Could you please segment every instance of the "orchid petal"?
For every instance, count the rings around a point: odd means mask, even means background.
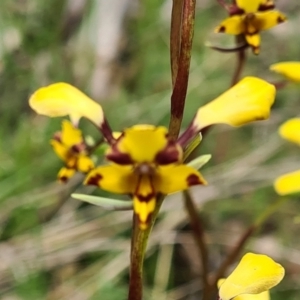
[[[174,193],[180,191],[185,190],[194,185],[206,185],[207,183],[206,181],[198,171],[191,167],[186,165],[173,165],[169,166],[160,166],[157,170],[157,175],[153,179],[155,190],[163,194],[167,194]]]
[[[291,142],[293,142],[299,145],[300,147],[300,118],[292,118],[281,125],[279,129],[279,133],[281,137]]]
[[[72,122],[77,125],[81,117],[84,117],[90,120],[98,126],[102,125],[104,121],[104,114],[101,106],[72,85],[66,83],[60,82],[39,89],[30,97],[29,102],[31,108],[39,114],[45,115],[51,117],[60,117],[69,115]]]
[[[119,194],[134,194],[137,184],[137,177],[133,171],[132,166],[120,166],[115,164],[111,164],[113,165],[100,166],[90,172],[87,176],[84,183],[90,185],[95,185],[107,191]]]
[[[229,276],[224,282],[221,286],[219,292],[220,299],[225,300],[229,300],[239,295],[246,294],[257,294],[261,293],[270,289],[276,285],[281,281],[284,276],[284,268],[279,264],[274,261],[269,257],[265,255],[260,255],[251,253],[247,253],[242,259],[239,264],[233,272]]]
[[[282,75],[291,80],[296,82],[300,82],[300,62],[294,61],[291,61],[287,62],[282,62],[274,64],[270,66],[270,70],[271,70]]]
[[[267,119],[270,113],[270,109],[275,99],[276,89],[273,85],[261,79],[254,77],[246,77],[230,89],[214,100],[205,105],[199,109],[193,121],[191,128],[195,132],[199,131],[203,128],[212,125],[212,124],[223,123],[233,126],[240,126],[254,121]]]
[[[278,194],[283,196],[300,192],[300,169],[299,171],[295,171],[290,173],[285,174],[279,177],[275,180],[274,185],[275,190]]]
[[[226,20],[223,20],[221,24],[215,28],[215,32],[218,33],[225,33],[235,35],[242,34],[245,30],[244,18],[241,16],[236,15],[225,19]]]

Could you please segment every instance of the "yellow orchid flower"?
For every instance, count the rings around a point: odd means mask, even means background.
[[[300,62],[294,61],[289,61],[287,62],[282,62],[274,64],[270,66],[270,70],[280,74],[291,80],[295,82],[300,82]]]
[[[265,255],[246,253],[238,265],[230,275],[220,284],[219,294],[220,300],[248,300],[269,299],[267,291],[278,284],[283,278],[285,273],[284,268],[269,257]]]
[[[86,147],[85,143],[84,143],[81,131],[73,126],[68,120],[64,120],[62,124],[62,131],[55,135],[51,142],[54,151],[60,159],[64,161],[65,165],[58,173],[58,179],[63,182],[66,182],[71,177],[78,171],[83,173],[87,173],[94,168],[94,164],[92,160],[87,156]]]
[[[167,129],[161,126],[145,125],[138,125],[125,129],[119,136],[115,137],[103,115],[102,109],[98,111],[103,121],[97,125],[107,140],[109,145],[105,158],[109,161],[108,165],[98,167],[90,172],[85,180],[85,184],[92,184],[110,192],[129,195],[133,198],[134,209],[142,229],[147,227],[156,204],[157,197],[161,194],[168,194],[187,189],[192,185],[207,184],[201,174],[193,168],[183,163],[183,153],[190,140],[204,128],[217,123],[224,123],[233,126],[239,126],[254,121],[268,118],[270,110],[275,98],[275,87],[260,79],[253,77],[247,77],[215,100],[198,109],[197,113],[185,132],[176,141],[169,139]],[[37,112],[41,112],[39,105],[43,107],[42,113],[53,117],[54,106],[50,106],[47,112],[47,104],[50,98],[52,103],[60,102],[57,107],[56,116],[62,115],[61,111],[72,115],[74,110],[78,117],[86,117],[90,119],[87,111],[93,107],[89,106],[90,100],[86,95],[81,99],[77,93],[77,100],[70,100],[72,93],[68,92],[69,87],[73,92],[73,88],[65,84],[62,94],[56,93],[56,84],[43,88],[45,105],[42,98],[32,106]],[[87,106],[82,115],[78,114],[80,110],[76,105],[76,101],[80,102],[80,106],[87,100]],[[93,119],[98,119],[94,111],[92,111]],[[72,107],[68,106],[72,101]]]
[[[285,174],[277,178],[274,183],[274,187],[276,191],[279,195],[286,195],[300,192],[300,170]],[[297,144],[300,146],[300,118],[294,118],[287,121],[281,125],[279,129],[279,133],[281,137]]]
[[[259,54],[260,50],[260,31],[267,30],[285,21],[286,21],[286,16],[279,11],[273,10],[269,10],[274,7],[274,3],[272,1],[260,0],[238,0],[234,6],[229,10],[230,17],[222,21],[220,25],[216,27],[215,32],[218,33],[226,33],[232,35],[243,35],[247,44],[251,47],[254,54]]]

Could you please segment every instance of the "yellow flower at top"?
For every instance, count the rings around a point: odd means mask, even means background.
[[[224,280],[218,283],[219,287],[219,294],[220,300],[269,300],[269,295],[268,290],[277,285],[283,278],[285,273],[284,268],[269,257],[265,255],[246,253],[238,265],[230,275]]]
[[[81,131],[73,126],[68,120],[64,120],[62,124],[62,131],[54,135],[54,138],[50,141],[54,151],[60,159],[64,161],[65,167],[61,168],[58,174],[58,179],[64,183],[78,171],[83,173],[87,173],[94,168],[94,164],[92,160],[88,157],[85,144],[82,135]]]
[[[30,100],[31,107],[36,111],[45,115],[53,116],[53,110],[57,116],[68,114],[72,117],[75,111],[77,118],[84,117],[89,119],[99,128],[109,145],[106,155],[107,165],[100,166],[91,171],[86,178],[85,183],[95,185],[110,192],[129,195],[133,200],[134,210],[141,228],[146,229],[151,220],[151,216],[156,206],[156,202],[159,195],[165,195],[187,189],[194,185],[207,184],[199,172],[191,167],[184,164],[183,159],[183,153],[190,140],[204,128],[213,124],[224,123],[233,126],[240,126],[253,121],[265,119],[269,117],[271,107],[275,98],[275,87],[263,80],[253,77],[246,77],[229,90],[214,100],[199,108],[187,129],[177,140],[169,139],[167,128],[160,126],[146,125],[137,125],[127,128],[117,137],[113,134],[99,104],[90,105],[92,100],[70,85],[59,83],[42,88],[42,97],[39,90],[33,94]],[[101,116],[95,114],[95,105],[99,106],[97,110]],[[102,119],[100,123],[94,121]],[[75,106],[78,100],[79,106]],[[84,105],[85,109],[80,113]],[[67,156],[61,155],[62,158]]]
[[[285,174],[277,178],[274,183],[274,187],[276,191],[279,195],[286,195],[300,192],[300,170]],[[279,129],[279,133],[281,137],[296,144],[300,146],[300,118],[294,118],[287,121],[281,125]]]
[[[287,61],[289,62],[284,62],[276,63],[270,66],[270,70],[280,74],[291,80],[295,82],[300,82],[300,62],[294,61]]]
[[[261,41],[260,40],[260,31],[267,30],[285,21],[286,17],[281,12],[274,10],[269,10],[274,7],[273,1],[255,0],[238,0],[233,8],[230,12],[230,17],[225,19],[215,30],[215,32],[220,33],[226,33],[232,35],[243,35],[247,44],[252,48],[254,54],[259,54]]]

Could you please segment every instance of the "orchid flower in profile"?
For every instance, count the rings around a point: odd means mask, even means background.
[[[300,168],[299,170],[289,173],[282,175],[276,179],[274,183],[274,187],[276,191],[279,195],[285,195],[292,194],[300,192]],[[281,137],[300,146],[300,118],[294,118],[287,121],[281,125],[279,129],[279,133]]]
[[[270,300],[269,290],[281,282],[284,276],[285,272],[284,268],[269,257],[265,255],[251,253],[247,253],[243,257],[238,265],[226,279],[222,279],[218,281],[219,291],[219,300]]]
[[[54,151],[60,159],[64,161],[65,165],[58,173],[58,179],[63,182],[66,182],[71,177],[78,171],[83,173],[87,173],[94,168],[94,164],[90,157],[88,156],[87,147],[82,135],[82,131],[77,128],[70,122],[67,120],[62,121],[62,131],[55,134],[51,142]]]
[[[269,117],[270,110],[275,98],[275,87],[261,79],[253,77],[246,77],[236,85],[214,100],[199,108],[190,124],[177,140],[170,139],[167,128],[145,124],[125,128],[118,137],[114,135],[105,117],[101,106],[76,88],[66,83],[56,83],[39,89],[31,97],[29,101],[31,108],[38,113],[52,117],[70,116],[71,121],[77,125],[81,117],[87,118],[96,125],[103,135],[109,145],[106,155],[108,164],[96,167],[86,177],[85,184],[91,184],[113,193],[129,195],[133,200],[133,209],[139,221],[141,230],[147,228],[156,205],[157,197],[184,190],[195,185],[205,185],[206,181],[198,171],[192,167],[184,164],[183,155],[188,143],[205,127],[219,123],[224,123],[233,126],[240,126],[256,120],[263,120]]]
[[[224,20],[216,27],[215,32],[218,33],[225,33],[238,36],[243,36],[246,44],[251,47],[254,54],[259,54],[261,41],[260,34],[261,31],[267,30],[285,21],[286,21],[286,16],[279,11],[273,10],[274,6],[273,1],[263,0],[236,0],[234,5],[228,6],[228,12],[230,16]]]

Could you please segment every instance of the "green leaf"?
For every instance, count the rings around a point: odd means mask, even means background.
[[[192,167],[197,170],[198,170],[204,165],[211,159],[211,154],[205,154],[207,155],[202,155],[189,162],[187,165]]]
[[[196,135],[190,142],[186,147],[184,151],[184,155],[183,160],[185,161],[189,156],[201,142],[202,141],[202,137],[201,133],[200,133]]]
[[[103,197],[89,195],[83,194],[72,194],[71,196],[75,199],[90,203],[101,207],[110,210],[130,210],[134,207],[131,200],[122,200],[114,199]]]

